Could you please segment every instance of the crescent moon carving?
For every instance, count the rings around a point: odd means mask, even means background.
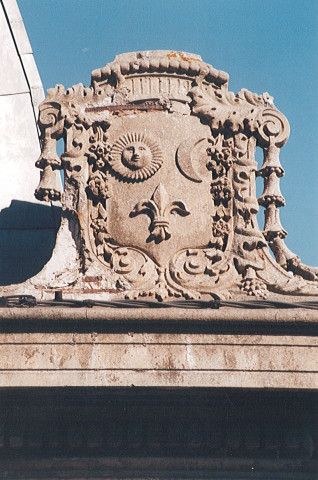
[[[197,172],[193,166],[192,161],[192,157],[191,157],[193,149],[202,141],[206,140],[206,138],[202,138],[197,141],[194,144],[192,139],[186,140],[180,144],[177,150],[176,158],[176,162],[179,169],[184,176],[190,180],[198,183],[202,182],[202,180]]]

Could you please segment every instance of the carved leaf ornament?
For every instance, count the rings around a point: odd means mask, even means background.
[[[263,297],[279,293],[313,295],[318,293],[316,269],[303,265],[297,256],[288,250],[284,242],[287,233],[279,221],[279,208],[285,204],[278,182],[284,173],[278,153],[290,135],[288,121],[276,108],[271,97],[266,93],[258,95],[243,89],[235,95],[228,91],[228,75],[203,62],[200,57],[180,52],[154,51],[119,55],[114,62],[93,72],[91,86],[87,89],[80,84],[66,90],[60,85],[48,91],[47,97],[40,107],[41,155],[35,165],[41,169],[41,180],[35,194],[38,199],[48,201],[62,200],[64,217],[72,232],[77,232],[77,245],[80,262],[77,284],[80,289],[83,276],[102,278],[99,290],[133,298],[148,296],[162,300],[167,297],[197,298],[214,293],[225,296],[253,295]],[[62,196],[55,184],[56,171],[62,169],[65,176],[65,191]],[[264,177],[264,191],[258,200],[255,193],[255,176]],[[255,159],[255,147],[263,148],[264,164],[258,169]],[[264,207],[265,223],[262,231],[258,228],[257,215],[260,206]],[[65,150],[60,159],[56,152],[56,140],[64,138]],[[276,261],[269,255],[268,246],[273,250]]]

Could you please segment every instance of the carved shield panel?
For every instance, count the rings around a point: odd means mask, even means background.
[[[193,117],[170,115],[165,112],[150,112],[146,114],[128,115],[114,119],[108,131],[108,141],[111,145],[108,160],[107,178],[106,182],[109,193],[107,200],[107,232],[117,245],[136,249],[146,253],[159,267],[164,267],[175,253],[185,248],[204,248],[211,240],[211,218],[213,213],[211,197],[209,172],[206,167],[208,159],[207,151],[208,143],[206,139],[209,134],[208,127],[201,125],[198,119]],[[92,230],[91,235],[92,248],[96,249],[96,239]],[[94,215],[94,210],[99,207],[91,202],[90,215]],[[198,141],[206,148],[195,148]],[[196,172],[196,179],[191,178],[192,172]],[[91,176],[96,172],[92,165]],[[186,143],[190,151],[184,151]]]
[[[231,161],[233,164],[231,141],[224,146],[224,137],[212,137],[210,129],[196,117],[168,111],[149,111],[122,112],[115,117],[105,133],[100,125],[95,125],[95,134],[90,137],[89,174],[87,190],[89,201],[88,218],[90,246],[98,260],[106,266],[110,266],[120,273],[130,274],[151,265],[151,270],[164,278],[170,277],[171,292],[173,282],[178,290],[184,291],[182,285],[189,289],[202,287],[205,277],[209,278],[207,289],[218,279],[220,274],[230,269],[226,259],[233,235],[233,195]],[[249,142],[245,137],[245,153]],[[100,148],[101,155],[95,155]]]

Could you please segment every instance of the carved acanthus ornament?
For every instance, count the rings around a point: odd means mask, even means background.
[[[66,217],[75,238],[81,260],[76,288],[83,289],[83,278],[100,278],[99,292],[112,292],[132,298],[147,296],[161,300],[170,296],[194,298],[213,293],[224,295],[253,295],[264,297],[272,292],[314,294],[318,292],[316,270],[302,265],[298,257],[290,252],[283,242],[287,234],[279,221],[279,208],[286,204],[280,190],[279,182],[284,173],[279,160],[280,149],[289,137],[288,121],[276,108],[269,94],[257,95],[243,89],[236,95],[227,90],[228,76],[201,61],[200,57],[181,53],[160,51],[121,55],[112,63],[92,73],[92,87],[84,88],[81,84],[66,90],[60,85],[49,91],[47,98],[40,107],[39,125],[41,130],[42,153],[36,164],[42,171],[40,184],[35,193],[37,198],[48,201],[61,199]],[[62,197],[55,184],[56,170],[64,169],[65,191]],[[256,175],[264,178],[264,190],[257,202],[255,184]],[[259,170],[254,158],[256,146],[264,150],[264,162]],[[256,220],[260,204],[265,210],[265,224],[262,232]],[[56,141],[64,139],[65,150],[60,159],[56,152]],[[274,252],[276,264],[268,252],[268,244]],[[292,278],[284,269],[295,273]]]

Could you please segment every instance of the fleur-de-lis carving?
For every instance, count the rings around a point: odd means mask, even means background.
[[[165,240],[168,240],[171,236],[169,219],[168,218],[168,214],[177,214],[181,216],[186,216],[190,214],[185,204],[181,201],[175,201],[169,202],[169,195],[163,184],[159,183],[152,195],[150,200],[142,200],[135,206],[130,215],[135,216],[141,214],[145,214],[149,215],[151,222],[149,227],[150,235],[147,240],[147,242],[153,241],[157,244]]]

